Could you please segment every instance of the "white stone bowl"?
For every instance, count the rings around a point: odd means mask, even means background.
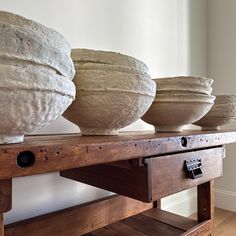
[[[169,95],[167,96],[157,95],[155,100],[149,110],[148,110],[141,119],[152,125],[154,125],[156,132],[181,132],[185,125],[191,124],[196,121],[202,118],[210,109],[214,103],[215,97],[211,96],[203,95],[191,95],[186,94],[182,95]]]
[[[212,87],[211,86],[213,82],[213,80],[208,78],[199,77],[187,76],[181,76],[177,77],[170,77],[160,78],[154,79],[157,85],[157,89],[159,93],[167,93],[171,94],[186,93],[196,93],[210,95],[212,91]]]
[[[1,64],[0,67],[1,74],[0,87],[0,102],[1,106],[0,113],[1,120],[0,127],[0,143],[14,143],[23,142],[24,135],[30,133],[47,125],[52,121],[58,118],[66,109],[74,99],[75,93],[75,87],[73,82],[63,76],[57,74],[55,70],[45,68],[44,66],[26,65],[24,67],[17,65],[5,65]]]
[[[225,104],[236,103],[236,95],[216,95],[215,105],[216,103],[216,105]]]
[[[207,114],[202,118],[198,121],[193,124],[200,126],[202,130],[220,130],[220,126],[226,125],[236,120],[236,103],[225,103],[221,104],[215,104]],[[218,102],[222,102],[221,98]]]
[[[7,12],[0,11],[0,59],[2,63],[5,60],[12,60],[13,64],[19,61],[27,63],[42,65],[51,68],[55,69],[58,73],[72,80],[74,76],[75,72],[74,68],[73,63],[70,56],[71,50],[70,46],[63,36],[54,30],[20,16]]]
[[[156,91],[156,84],[147,74],[141,73],[134,73],[111,70],[96,70],[98,69],[90,70],[84,69],[77,72],[74,80],[77,92],[76,99],[66,111],[63,116],[80,127],[81,133],[85,135],[117,135],[119,129],[124,127],[138,120],[148,109],[154,100]]]
[[[120,53],[105,51],[94,50],[88,49],[72,49],[72,53],[71,54],[73,61],[75,65],[81,63],[95,63],[99,65],[101,64],[108,65],[115,65],[122,66],[135,69],[139,71],[148,73],[148,68],[146,64],[139,60],[130,56],[125,55]]]

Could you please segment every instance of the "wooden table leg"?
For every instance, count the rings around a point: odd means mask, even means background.
[[[204,221],[206,220],[210,220],[212,221],[211,228],[211,232],[213,232],[214,222],[214,180],[212,180],[210,181],[198,186],[197,190],[198,196],[198,221],[199,223]]]
[[[12,206],[12,179],[9,179],[5,180],[0,180],[0,236],[4,236],[4,228],[3,213],[8,211],[11,210]]]
[[[153,204],[153,208],[157,208],[161,209],[161,198],[160,200],[154,201]]]

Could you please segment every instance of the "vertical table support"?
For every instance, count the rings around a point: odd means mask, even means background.
[[[154,201],[153,204],[153,208],[157,208],[161,209],[161,199]]]
[[[197,203],[198,201],[198,221],[199,223],[204,221],[206,220],[210,220],[212,221],[211,228],[211,232],[213,232],[214,222],[214,180],[212,180],[210,181],[198,186],[197,190],[198,198]]]
[[[9,179],[5,180],[0,180],[0,236],[4,236],[4,223],[3,216],[4,212],[10,211],[12,207],[12,179]]]

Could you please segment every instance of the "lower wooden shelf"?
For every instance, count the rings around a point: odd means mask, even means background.
[[[210,232],[211,225],[211,221],[205,221],[199,224],[197,221],[177,215],[161,210],[157,208],[154,208],[144,212],[125,219],[110,225],[89,233],[83,235],[86,236],[196,236],[194,235],[208,236]]]

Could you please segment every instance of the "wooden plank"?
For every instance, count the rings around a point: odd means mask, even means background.
[[[62,171],[60,173],[61,176],[67,178],[87,184],[110,191],[126,196],[139,200],[149,202],[150,196],[149,189],[150,191],[150,185],[148,177],[148,170],[146,166],[138,168],[135,167],[130,169],[118,167],[119,166],[101,165],[95,165],[97,166],[92,166]]]
[[[95,231],[91,233],[89,233],[83,236],[148,236],[148,235],[138,231],[121,222],[118,222],[113,224]]]
[[[198,212],[197,214],[199,223],[200,222],[202,222],[206,220],[211,220],[211,229],[210,227],[211,232],[213,232],[214,222],[214,180],[212,180],[208,182],[198,186],[197,189],[197,193]]]
[[[211,232],[211,221],[209,220],[207,221],[205,221],[199,224],[193,228],[181,235],[184,236],[209,236]]]
[[[97,137],[91,136],[81,136],[77,134],[61,135],[53,135],[26,137],[25,142],[21,144],[5,145],[0,145],[0,179],[8,179],[13,177],[24,176],[68,169],[92,165],[139,158],[165,154],[215,146],[236,142],[236,132],[210,131],[190,131],[175,134],[171,133],[137,132],[127,133],[123,133],[117,136],[111,136],[107,137],[101,136]],[[16,164],[18,154],[24,151],[29,151],[35,154],[35,162],[31,167],[25,168],[21,168]],[[187,141],[187,144],[183,146],[183,139]]]
[[[157,220],[161,222],[172,226],[182,230],[187,231],[192,228],[196,226],[198,223],[198,222],[189,218],[188,218],[171,213],[163,210],[152,208],[154,209],[151,209],[142,213],[144,215],[152,218]]]
[[[115,222],[139,213],[151,208],[152,208],[152,204],[148,204],[125,197],[119,196],[113,196],[108,198],[100,200],[90,203],[70,208],[60,211],[33,218],[31,219],[8,225],[5,228],[5,236],[23,236],[27,235],[34,236],[48,236],[55,235],[59,236],[72,235],[79,235],[87,233]]]
[[[176,236],[180,236],[180,235],[185,232],[181,230],[166,224],[164,224],[158,221],[144,215],[140,214],[132,217],[130,217],[122,221],[122,223],[127,224],[129,227],[133,228],[139,232],[141,232],[149,236],[169,236],[167,235]]]
[[[12,206],[12,179],[7,179],[9,180],[0,180],[0,213],[3,213],[8,211],[11,210]]]
[[[218,148],[208,149],[200,151],[188,152],[180,154],[165,156],[159,156],[161,157],[147,159],[148,164],[152,167],[151,180],[152,178],[152,198],[153,200],[162,198],[183,190],[191,188],[218,177],[222,175],[222,161],[225,153],[223,148]],[[199,178],[195,179],[191,179],[187,177],[184,168],[184,160],[190,160],[194,159],[197,158],[201,158],[202,164],[202,168],[203,176]]]

